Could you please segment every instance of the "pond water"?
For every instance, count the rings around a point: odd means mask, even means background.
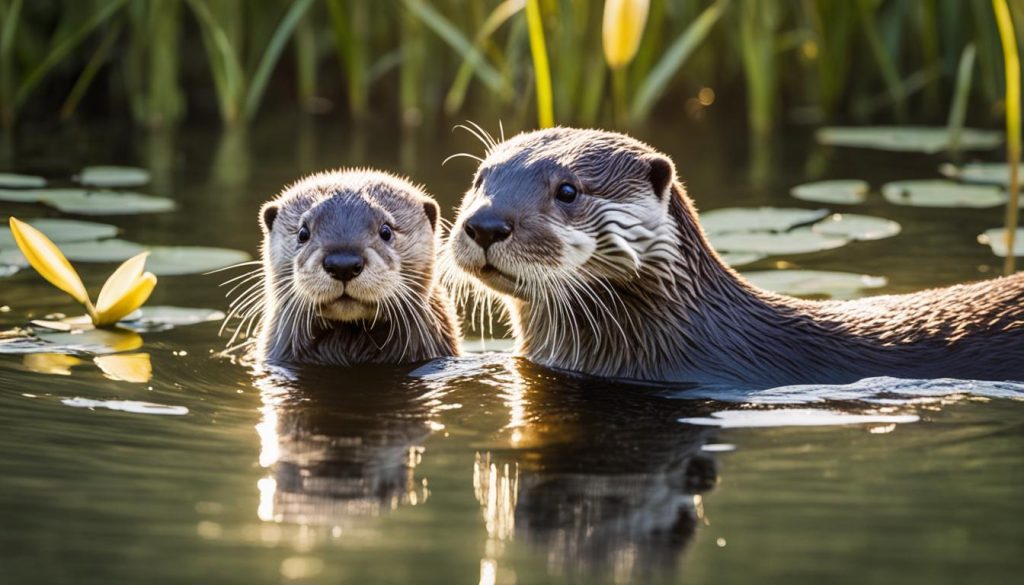
[[[49,369],[22,355],[0,355],[0,561],[3,583],[337,583],[765,582],[1015,583],[1024,569],[1024,385],[875,379],[844,387],[794,387],[764,391],[717,387],[643,388],[554,374],[497,350],[421,366],[255,375],[244,366],[215,355],[226,343],[214,322],[143,334],[153,373],[147,382],[116,380],[88,361]],[[153,171],[153,183],[138,190],[178,201],[172,213],[101,218],[122,228],[124,239],[150,244],[220,246],[258,252],[257,204],[306,172],[333,166],[367,164],[406,172],[436,195],[449,218],[473,170],[466,159],[440,164],[450,153],[479,150],[470,137],[444,128],[404,138],[393,128],[354,130],[341,123],[282,117],[236,135],[189,127],[176,136],[135,134],[119,125],[25,129],[0,169],[66,178],[87,164],[133,164]],[[900,235],[809,254],[778,255],[743,267],[757,272],[778,267],[845,271],[887,278],[879,292],[902,292],[995,276],[1002,262],[975,237],[1000,223],[1002,210],[919,208],[888,204],[877,191],[884,181],[937,178],[941,156],[818,147],[810,132],[792,132],[751,156],[742,130],[701,127],[642,131],[640,136],[671,155],[701,210],[738,206],[820,207],[899,221]],[[11,328],[51,313],[77,314],[75,305],[28,270],[0,279],[0,327]],[[149,304],[225,309],[223,274],[163,277]],[[789,197],[791,186],[820,179],[864,179],[874,190],[857,205],[818,204]],[[6,203],[3,215],[64,217],[41,206]],[[113,266],[79,265],[88,286],[94,292]]]

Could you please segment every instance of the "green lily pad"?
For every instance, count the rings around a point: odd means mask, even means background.
[[[859,204],[865,201],[869,188],[868,182],[858,180],[828,180],[803,184],[792,188],[790,192],[793,197],[803,200],[831,204]]]
[[[141,168],[120,166],[92,166],[84,168],[76,178],[78,182],[84,185],[100,187],[134,187],[147,184],[151,178],[149,171]]]
[[[982,208],[992,207],[1004,204],[1007,198],[1004,192],[997,186],[963,184],[945,180],[909,180],[888,183],[882,186],[882,193],[886,200],[894,204],[921,207],[959,207]]]
[[[64,212],[86,215],[130,215],[146,213],[155,213],[171,211],[175,208],[175,202],[170,199],[135,193],[80,189],[38,189],[20,190],[0,189],[0,201],[27,203],[43,203]]]
[[[37,176],[20,174],[6,173],[0,173],[0,187],[6,188],[21,189],[41,188],[46,186],[47,182],[45,178]]]
[[[23,335],[0,336],[0,354],[56,353],[74,355],[101,355],[135,350],[142,346],[142,338],[137,332],[122,328],[110,329],[96,329],[89,326],[69,331],[59,331],[36,327],[26,330]]]
[[[700,215],[700,223],[707,234],[720,234],[755,231],[762,232],[781,232],[799,226],[813,223],[827,216],[829,210],[822,209],[812,210],[793,208],[758,207],[756,208],[726,208],[711,210]]]
[[[816,132],[816,140],[823,145],[869,148],[891,151],[935,153],[947,150],[951,141],[951,132],[945,127],[885,126],[865,126],[861,127],[828,127],[820,129]],[[964,128],[960,134],[959,145],[960,150],[985,150],[994,148],[1000,145],[1003,139],[1002,133],[997,131],[968,128]]]
[[[977,238],[979,243],[990,246],[994,254],[1000,257],[1005,257],[1009,254],[1006,239],[1007,231],[1005,227],[1000,227],[987,230]],[[1015,257],[1024,257],[1024,228],[1017,228],[1014,233],[1014,247],[1013,249]]]
[[[118,239],[71,243],[60,247],[70,262],[89,262],[110,263],[121,262],[149,249],[150,254],[146,262],[146,270],[158,276],[164,276],[203,273],[249,260],[252,256],[242,251],[222,248],[191,246],[149,246]],[[4,257],[0,254],[0,262],[4,262]]]
[[[223,312],[211,309],[167,306],[145,306],[125,317],[119,324],[120,325],[138,332],[147,332],[162,331],[181,326],[185,326],[208,322],[221,321],[226,316]]]
[[[878,240],[894,236],[901,232],[901,225],[897,222],[883,218],[856,214],[842,214],[836,213],[816,224],[811,227],[812,231],[824,235],[841,237],[856,241]]]
[[[743,274],[748,281],[760,288],[778,293],[799,296],[813,296],[826,295],[834,298],[845,299],[861,296],[862,291],[883,287],[888,283],[886,277],[864,275],[844,272],[807,270],[769,270],[748,272]]]
[[[176,206],[175,202],[171,199],[134,193],[106,191],[89,191],[81,190],[76,193],[71,190],[64,190],[60,196],[44,196],[41,201],[63,212],[87,215],[129,215],[166,212],[173,210]]]
[[[47,218],[26,220],[29,224],[43,232],[52,241],[59,244],[103,239],[115,236],[119,230],[116,226],[100,223],[65,219]],[[0,231],[0,247],[6,247],[15,246],[15,241],[8,226],[1,226]]]
[[[737,267],[754,263],[767,257],[767,254],[752,252],[723,252],[718,254],[720,259],[728,265],[732,267]]]
[[[969,183],[996,185],[1008,188],[1010,179],[1009,175],[1010,167],[1007,162],[976,162],[966,164],[961,167],[948,163],[941,164],[939,168],[940,173],[947,177]],[[1019,166],[1019,179],[1024,183],[1024,163]]]
[[[785,232],[760,232],[713,234],[708,237],[715,250],[734,253],[754,253],[770,255],[807,253],[833,249],[840,247],[848,243],[848,239],[841,237],[830,236],[814,232],[811,228],[801,228]]]
[[[22,267],[18,265],[0,263],[0,277],[5,277],[10,276],[20,271]]]

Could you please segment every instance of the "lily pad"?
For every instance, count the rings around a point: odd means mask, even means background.
[[[6,188],[23,189],[40,188],[46,186],[47,182],[45,178],[37,176],[20,174],[6,173],[0,173],[0,187]]]
[[[715,250],[734,253],[755,253],[771,255],[808,253],[838,248],[848,243],[847,238],[824,235],[817,233],[810,228],[801,228],[786,232],[760,232],[713,234],[708,237]]]
[[[151,178],[149,171],[141,168],[120,166],[92,166],[84,168],[76,178],[78,182],[84,185],[100,187],[134,187],[147,184]]]
[[[878,240],[894,236],[900,233],[901,227],[899,223],[888,219],[871,216],[855,214],[842,214],[836,213],[811,227],[812,231],[824,235],[842,237],[856,241]]]
[[[74,242],[60,247],[67,259],[72,262],[97,262],[108,263],[121,262],[147,250],[151,251],[146,262],[146,270],[158,276],[178,275],[202,273],[225,267],[251,259],[250,255],[242,251],[222,248],[189,246],[176,247],[172,246],[149,246],[119,239],[109,239],[104,241]],[[14,259],[0,256],[0,262]],[[12,260],[9,264],[18,264]]]
[[[1007,162],[977,162],[965,164],[961,167],[948,163],[941,164],[939,168],[940,173],[947,177],[969,183],[987,184],[1008,187],[1010,179],[1009,175],[1010,167]],[[1019,166],[1019,179],[1024,183],[1024,163]]]
[[[760,288],[778,293],[799,296],[812,296],[825,295],[841,299],[857,297],[863,291],[885,286],[888,280],[884,277],[843,272],[807,270],[769,270],[743,273],[749,282]]]
[[[767,257],[767,254],[752,252],[723,252],[719,254],[720,259],[728,265],[732,267],[736,267],[754,263]]]
[[[0,201],[16,203],[42,203],[41,199],[43,191],[38,189],[14,189],[0,188]]]
[[[1006,239],[1007,231],[1005,227],[1000,227],[987,230],[977,238],[979,243],[990,246],[994,254],[1000,257],[1005,257],[1009,254]],[[1024,228],[1017,228],[1014,233],[1014,257],[1024,257]]]
[[[882,193],[886,200],[894,204],[921,207],[959,207],[982,208],[993,207],[1005,203],[1007,198],[1004,192],[996,186],[963,184],[945,180],[909,180],[888,183],[882,186]]]
[[[0,354],[57,353],[75,355],[102,355],[135,350],[142,346],[142,338],[138,333],[125,329],[102,329],[86,328],[69,331],[58,331],[41,328],[33,328],[20,335],[0,338]]]
[[[118,233],[118,227],[108,224],[66,219],[39,218],[26,221],[31,225],[41,231],[52,241],[59,244],[70,242],[77,242],[95,240],[113,237]],[[16,246],[9,227],[3,225],[0,229],[0,247]]]
[[[73,407],[92,409],[100,408],[137,414],[169,415],[176,416],[186,415],[189,411],[187,407],[182,406],[168,405],[140,401],[120,400],[98,400],[75,397],[61,400],[62,404]]]
[[[202,323],[219,321],[225,318],[225,314],[221,311],[210,309],[167,306],[146,306],[124,318],[120,323],[121,326],[140,332],[164,331],[175,327],[192,325]]]
[[[813,223],[827,216],[829,211],[825,209],[812,210],[793,208],[758,207],[754,208],[726,208],[711,210],[700,215],[700,222],[706,234],[719,234],[756,231],[781,232],[799,226]]]
[[[63,190],[59,196],[44,195],[41,201],[63,212],[87,215],[129,215],[167,212],[175,209],[176,205],[172,199],[127,192],[71,190]]]
[[[803,184],[792,188],[790,192],[792,196],[798,199],[831,204],[859,204],[865,201],[869,188],[868,182],[858,180],[828,180]]]
[[[862,127],[828,127],[820,129],[816,132],[816,138],[819,143],[827,145],[878,149],[890,151],[935,153],[947,150],[951,141],[951,132],[945,127],[889,126],[864,126]],[[995,148],[1002,143],[1003,137],[1001,132],[981,129],[964,128],[960,134],[959,145],[960,150],[985,150]]]

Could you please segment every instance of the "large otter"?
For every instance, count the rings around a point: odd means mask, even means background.
[[[434,200],[406,181],[382,172],[355,170],[318,173],[295,183],[261,208],[264,237],[262,249],[263,299],[250,307],[262,313],[258,341],[258,356],[271,363],[336,365],[412,362],[457,354],[459,333],[447,295],[435,282],[434,265],[440,211]]]
[[[477,171],[472,188],[466,194],[449,243],[455,266],[501,295],[510,312],[519,353],[543,365],[595,375],[646,381],[740,382],[759,385],[816,382],[847,382],[874,375],[1024,380],[1024,273],[984,282],[910,294],[848,301],[807,301],[758,290],[720,260],[703,233],[693,204],[677,178],[672,160],[643,143],[618,133],[559,128],[525,133],[493,146]]]

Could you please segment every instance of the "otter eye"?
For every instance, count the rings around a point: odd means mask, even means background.
[[[305,243],[311,238],[311,234],[309,229],[304,223],[300,228],[297,234],[297,238],[299,243]]]
[[[575,201],[579,192],[576,187],[569,183],[563,183],[557,187],[555,195],[556,199],[564,203],[571,203]]]
[[[379,230],[379,234],[382,240],[386,241],[386,242],[391,240],[393,236],[393,231],[391,227],[387,224],[383,224]]]

